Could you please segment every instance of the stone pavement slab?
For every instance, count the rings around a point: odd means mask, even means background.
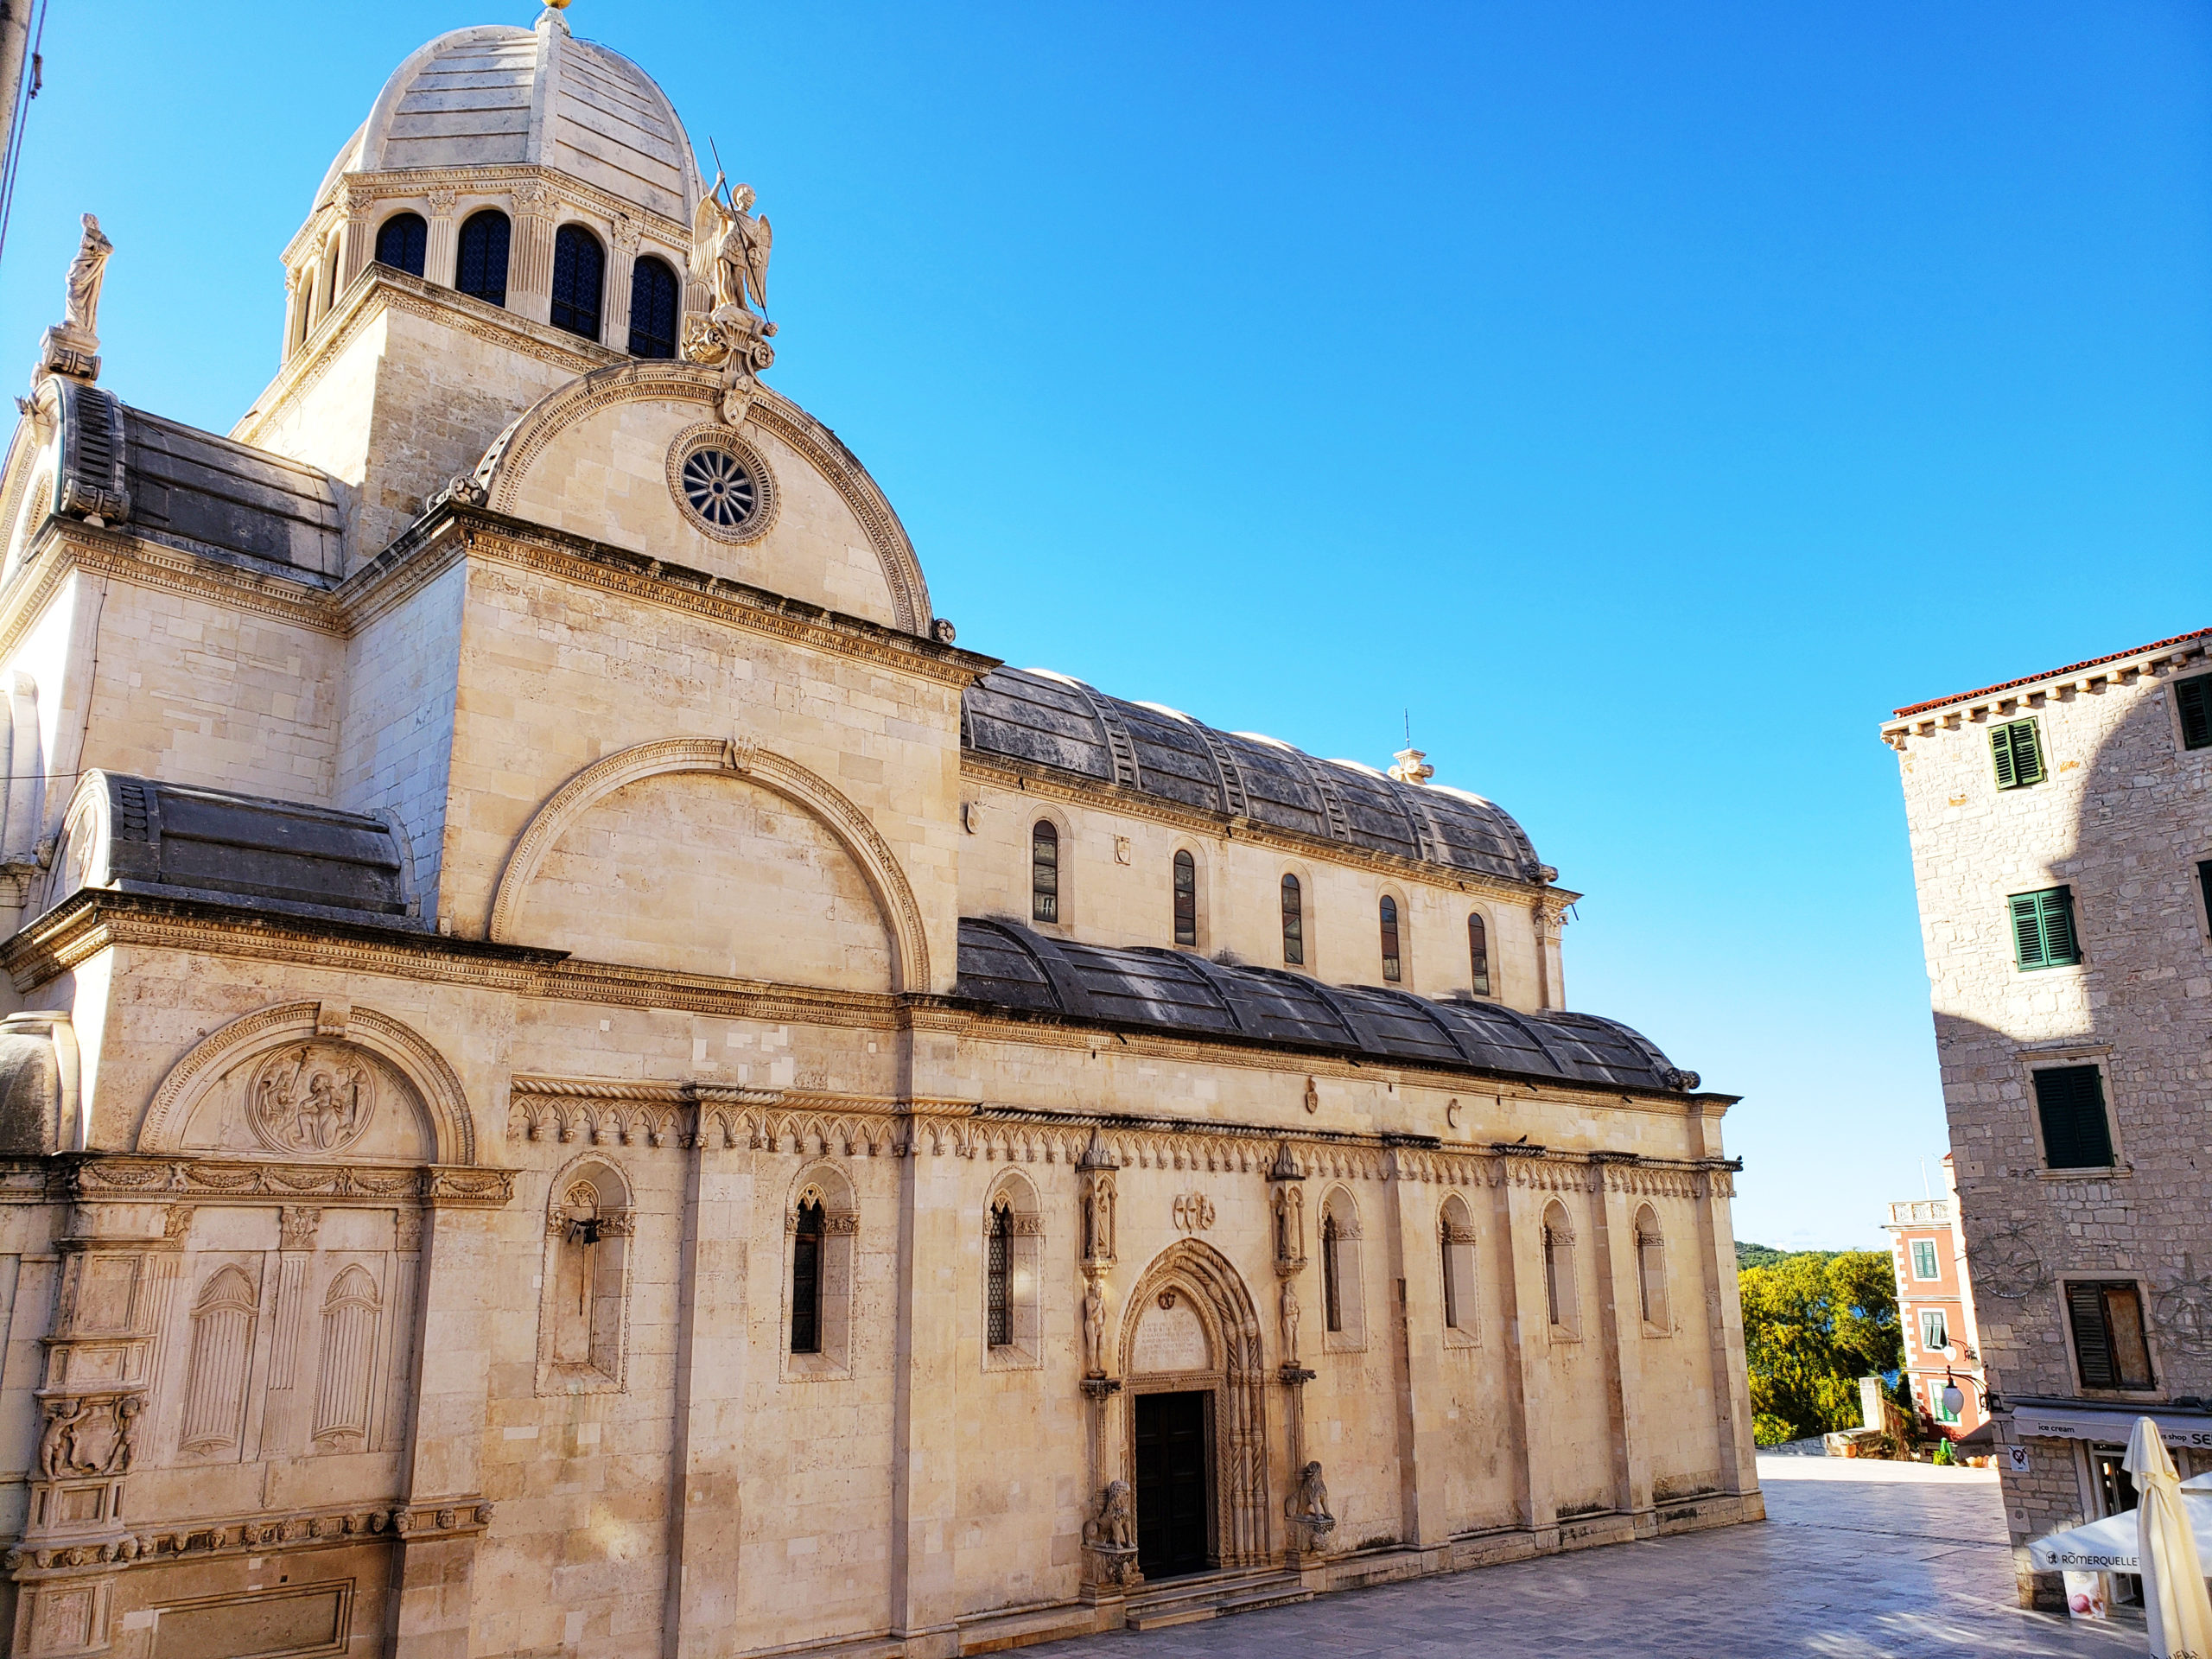
[[[1840,1460],[1762,1457],[1758,1468],[1770,1518],[1767,1522],[1624,1545],[1320,1598],[1308,1604],[1158,1631],[1091,1637],[1033,1650],[1060,1659],[1273,1659],[1281,1655],[1421,1656],[1491,1653],[1528,1659],[1620,1654],[1699,1659],[1802,1655],[1827,1659],[2012,1659],[2015,1656],[2130,1656],[2146,1651],[2140,1621],[2092,1625],[2018,1610],[2000,1498],[1993,1471]]]

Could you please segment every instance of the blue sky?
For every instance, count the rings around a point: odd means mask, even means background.
[[[1878,723],[1892,706],[2122,648],[2212,622],[2212,14],[2186,3],[2006,4],[1014,7],[576,4],[574,26],[644,63],[776,223],[777,385],[836,427],[887,490],[964,645],[1331,754],[1386,763],[1407,709],[1440,778],[1503,803],[1584,899],[1567,937],[1570,1001],[1634,1023],[1742,1103],[1729,1118],[1739,1236],[1784,1245],[1859,1245],[1946,1147],[1901,807]],[[532,19],[532,9],[393,0],[377,7],[57,2],[0,276],[0,331],[27,372],[86,208],[117,241],[102,316],[106,383],[149,409],[226,430],[272,372],[281,319],[280,252],[330,159],[405,52],[448,27]]]

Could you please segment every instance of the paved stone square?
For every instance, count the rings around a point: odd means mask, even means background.
[[[1770,1517],[1767,1523],[1672,1537],[1321,1598],[1312,1603],[1154,1632],[1089,1637],[1050,1648],[1055,1659],[1231,1659],[1287,1653],[1335,1656],[1494,1653],[1522,1659],[1623,1654],[1725,1659],[1745,1656],[1821,1655],[1823,1659],[1931,1659],[1939,1656],[2122,1656],[2145,1651],[2140,1620],[2094,1626],[2019,1611],[1994,1471],[1764,1456],[1758,1465]]]

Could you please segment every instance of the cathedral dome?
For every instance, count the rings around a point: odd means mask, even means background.
[[[416,51],[391,75],[363,124],[335,159],[318,194],[317,207],[328,200],[344,175],[526,165],[551,168],[663,219],[688,225],[704,188],[689,139],[669,99],[654,80],[631,60],[598,44],[573,37],[561,13],[549,8],[535,29],[482,25],[448,32]]]

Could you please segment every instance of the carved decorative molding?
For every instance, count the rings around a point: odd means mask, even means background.
[[[819,775],[781,756],[729,740],[679,738],[634,746],[588,766],[556,791],[531,820],[506,863],[494,898],[486,933],[495,942],[512,942],[521,899],[561,835],[606,797],[650,777],[698,773],[733,775],[762,785],[807,810],[829,829],[859,866],[888,923],[894,949],[893,988],[926,990],[931,983],[929,950],[922,912],[895,855],[861,810]]]
[[[629,402],[688,398],[719,410],[724,386],[719,371],[676,360],[628,360],[591,372],[549,394],[526,411],[489,448],[474,474],[491,511],[511,513],[517,489],[540,452],[563,431],[600,410]],[[797,405],[763,386],[754,387],[749,408],[749,422],[795,451],[836,490],[870,539],[889,588],[898,627],[909,633],[927,635],[932,620],[925,582],[910,541],[887,500],[855,458]]]
[[[8,1549],[0,1564],[16,1582],[85,1568],[167,1563],[180,1557],[200,1558],[233,1554],[262,1553],[290,1547],[352,1544],[382,1535],[419,1539],[480,1534],[492,1524],[495,1505],[479,1497],[458,1497],[425,1504],[263,1513],[218,1522],[141,1523],[137,1530],[121,1538],[82,1545],[51,1547],[17,1545]]]
[[[140,1129],[138,1149],[146,1154],[177,1152],[192,1111],[213,1086],[242,1060],[294,1041],[315,1050],[321,1003],[304,1001],[272,1006],[244,1016],[203,1038],[171,1070],[158,1088]],[[427,1112],[440,1164],[473,1164],[475,1154],[473,1117],[460,1081],[438,1051],[405,1024],[372,1007],[349,1007],[346,1040],[391,1064],[411,1084]]]
[[[324,1203],[389,1206],[397,1201],[431,1200],[461,1207],[498,1207],[512,1199],[514,1172],[487,1167],[265,1162],[208,1158],[161,1158],[122,1154],[91,1157],[72,1166],[67,1180],[72,1195],[80,1199],[226,1201],[245,1197],[283,1199],[312,1198]]]

